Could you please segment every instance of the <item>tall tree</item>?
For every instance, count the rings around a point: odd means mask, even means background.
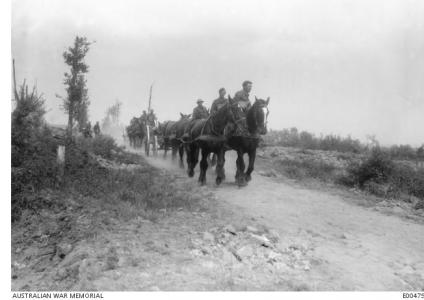
[[[88,98],[85,75],[88,71],[88,66],[85,62],[85,57],[91,44],[86,37],[82,37],[76,36],[73,46],[68,48],[63,54],[64,59],[66,64],[70,67],[70,71],[65,73],[64,84],[66,87],[67,97],[63,98],[63,109],[68,113],[68,138],[72,138],[72,132],[74,125],[74,121],[77,123],[80,130],[85,126],[88,120],[88,114],[89,98]]]

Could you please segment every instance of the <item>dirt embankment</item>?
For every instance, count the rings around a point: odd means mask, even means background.
[[[269,170],[268,160],[259,158],[252,182],[245,188],[239,189],[232,181],[236,158],[229,152],[226,163],[227,181],[219,187],[214,186],[213,172],[208,172],[208,186],[200,187],[170,160],[156,159],[141,160],[137,165],[125,166],[101,162],[125,177],[117,177],[115,186],[111,181],[108,195],[54,194],[61,206],[29,215],[14,226],[12,233],[12,289],[43,290],[77,289],[82,290],[407,290],[422,289],[424,269],[424,226],[415,220],[397,216],[405,212],[401,207],[398,215],[370,207],[356,205],[363,196],[326,188],[307,188],[281,176],[271,177],[259,175]],[[133,189],[132,185],[139,185],[140,174],[149,175],[149,184],[141,189]],[[145,197],[156,200],[146,206]]]

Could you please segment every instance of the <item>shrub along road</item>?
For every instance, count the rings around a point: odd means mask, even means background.
[[[102,174],[92,182],[97,186],[96,192],[88,188],[82,193],[78,190],[46,191],[38,196],[48,205],[34,213],[25,211],[21,220],[12,225],[12,290],[275,290],[420,290],[424,281],[424,225],[417,220],[408,219],[408,213],[400,207],[396,213],[382,211],[378,206],[367,207],[355,204],[365,197],[333,189],[307,188],[273,173],[275,177],[262,176],[270,171],[269,161],[259,159],[252,181],[247,187],[240,189],[232,183],[234,158],[230,152],[227,156],[227,181],[220,188],[214,185],[213,172],[208,172],[208,186],[198,187],[196,180],[187,178],[185,172],[168,159],[156,158],[141,159],[135,164],[113,163],[104,159],[97,160],[111,175]]]

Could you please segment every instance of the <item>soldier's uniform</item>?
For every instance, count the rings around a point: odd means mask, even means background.
[[[211,107],[210,112],[211,115],[215,113],[223,106],[227,103],[228,100],[225,98],[218,98],[214,100]]]
[[[155,114],[152,109],[146,117],[147,119],[147,124],[154,127],[155,125],[156,127],[156,121],[157,119]]]
[[[251,104],[249,98],[249,93],[243,90],[239,91],[235,94],[234,99],[238,104],[244,113],[245,112],[250,108]]]
[[[193,110],[192,118],[193,120],[200,119],[208,118],[209,114],[208,110],[202,105],[200,106],[196,106]]]
[[[96,122],[96,123],[93,128],[93,129],[95,136],[101,135],[100,134],[100,127],[98,122]]]

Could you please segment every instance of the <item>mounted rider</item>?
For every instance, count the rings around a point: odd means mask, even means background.
[[[204,101],[202,99],[198,99],[197,101],[197,105],[193,110],[192,116],[192,120],[203,119],[207,118],[209,117],[209,113],[206,107],[203,106]]]
[[[156,127],[157,122],[157,118],[155,114],[153,109],[150,109],[149,113],[146,116],[147,124],[153,127]]]
[[[212,115],[215,113],[228,102],[228,99],[225,98],[226,92],[225,88],[221,88],[220,90],[219,88],[219,98],[215,99],[212,104],[210,111],[211,116]]]
[[[247,111],[251,106],[250,100],[249,99],[249,95],[251,91],[252,87],[252,82],[247,80],[242,83],[242,90],[239,91],[235,94],[234,99],[238,104],[239,107],[245,114]]]
[[[246,79],[242,84],[242,90],[238,91],[235,95],[233,100],[237,103],[238,110],[239,112],[236,118],[238,120],[236,125],[229,125],[226,129],[226,134],[227,138],[232,135],[245,136],[249,135],[247,124],[246,120],[247,112],[252,106],[250,102],[249,97],[252,87],[252,82]]]

